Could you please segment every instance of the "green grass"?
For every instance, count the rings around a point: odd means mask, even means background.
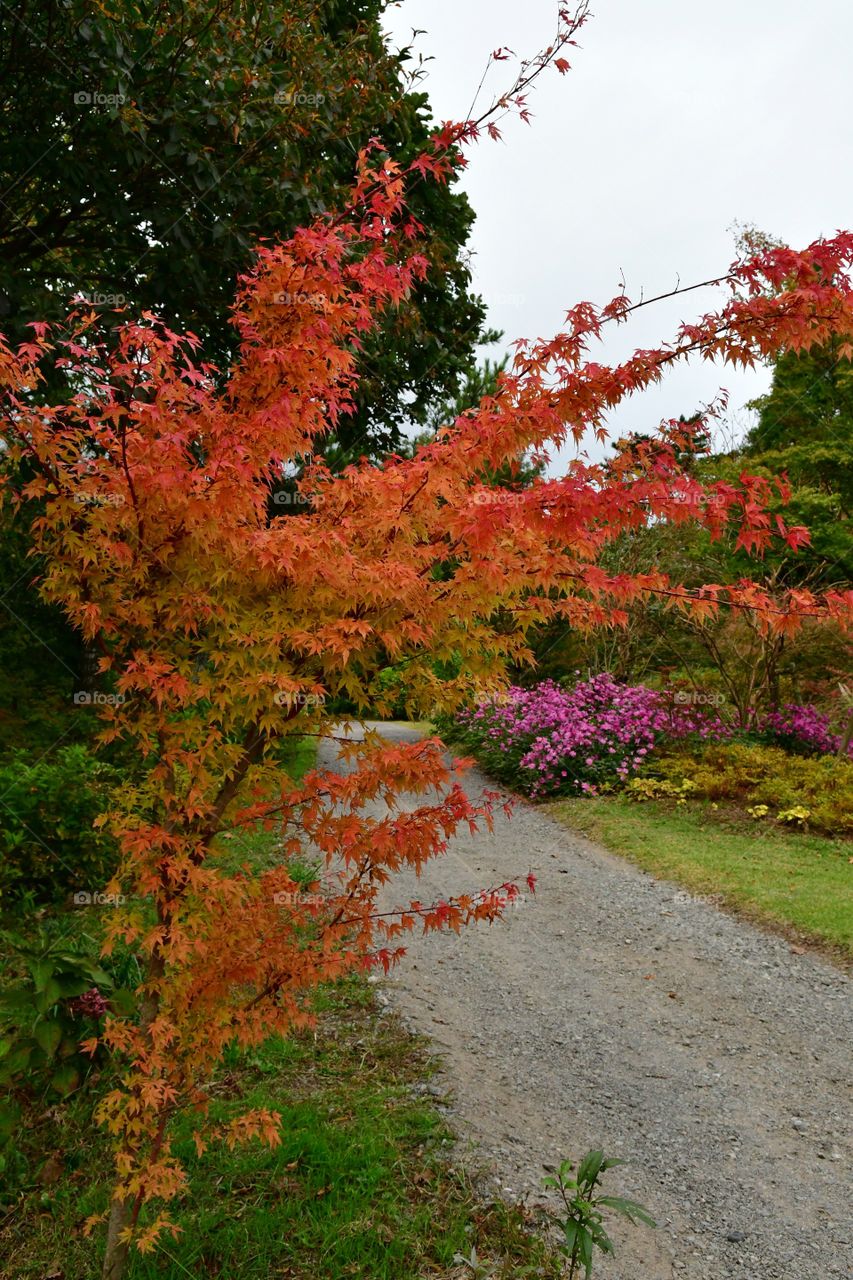
[[[828,945],[846,958],[853,958],[853,872],[850,843],[806,834],[790,834],[715,816],[705,804],[696,803],[676,808],[657,802],[640,804],[617,798],[557,800],[547,808],[557,818],[660,877],[670,879],[696,893],[721,895],[724,903],[761,922],[792,931],[806,939]]]
[[[409,1280],[452,1271],[455,1253],[469,1255],[472,1246],[492,1264],[495,1278],[535,1274],[555,1278],[560,1270],[542,1242],[526,1233],[520,1210],[480,1202],[463,1176],[450,1168],[445,1155],[451,1137],[435,1104],[412,1090],[431,1070],[421,1045],[406,1034],[391,1016],[376,1016],[366,982],[352,981],[324,993],[317,1031],[229,1058],[213,1086],[212,1118],[222,1122],[252,1107],[269,1107],[282,1113],[282,1145],[272,1151],[255,1143],[232,1151],[217,1146],[198,1158],[185,1120],[176,1127],[176,1151],[190,1172],[190,1190],[172,1210],[182,1234],[152,1256],[133,1255],[127,1280],[178,1280],[182,1276],[256,1280],[287,1276],[299,1280]],[[20,1140],[19,1159],[32,1158],[32,1180],[0,1214],[0,1256],[5,1257],[4,1280],[37,1280],[56,1271],[69,1278],[99,1275],[100,1232],[88,1239],[81,1234],[84,1219],[107,1204],[109,1160],[104,1136],[91,1125],[91,1093],[62,1108],[36,1108]]]
[[[279,751],[279,758],[283,767],[294,783],[298,783],[306,773],[315,766],[317,751],[317,739],[313,736],[293,735],[282,741]]]

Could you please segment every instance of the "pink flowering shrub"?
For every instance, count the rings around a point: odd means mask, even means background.
[[[829,718],[811,705],[785,704],[766,715],[756,726],[756,736],[763,740],[797,754],[826,754],[839,752],[843,743],[841,736],[833,732]],[[853,755],[853,741],[848,748],[848,754]]]
[[[697,745],[726,742],[734,737],[765,738],[803,753],[836,751],[838,741],[829,731],[829,721],[812,707],[787,707],[755,720],[749,731],[738,730],[715,713],[671,702],[665,695],[646,686],[621,684],[604,672],[567,689],[550,680],[528,689],[514,686],[459,714],[452,733],[480,762],[491,775],[534,797],[568,794],[596,795],[602,787],[619,787],[648,763],[657,747],[677,742]]]
[[[672,716],[659,693],[644,687],[619,684],[605,672],[566,690],[550,680],[530,689],[514,687],[459,715],[456,733],[490,773],[533,796],[573,793],[594,794],[602,785],[622,782],[638,770],[667,728]]]

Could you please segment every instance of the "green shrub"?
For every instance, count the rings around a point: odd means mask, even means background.
[[[27,935],[0,930],[0,968],[4,977],[0,989],[0,1181],[10,1187],[29,1178],[27,1161],[21,1161],[17,1136],[32,1106],[43,1100],[53,1104],[77,1091],[94,1070],[103,1067],[107,1054],[102,1046],[84,1053],[80,1043],[97,1036],[105,1013],[132,1015],[136,1005],[132,988],[140,981],[137,959],[122,946],[109,961],[101,962],[99,940],[80,927],[82,916],[76,916],[47,917]]]
[[[644,771],[646,778],[673,784],[693,783],[693,795],[713,801],[727,801],[743,806],[768,805],[768,817],[777,818],[792,811],[807,810],[807,817],[800,819],[812,829],[832,836],[853,835],[853,764],[847,759],[836,756],[807,757],[790,755],[781,748],[733,742],[708,745],[696,756],[680,751],[667,753],[654,759]]]
[[[0,767],[0,902],[5,907],[24,898],[43,903],[55,902],[78,890],[97,891],[111,876],[116,857],[115,846],[106,834],[93,830],[93,821],[107,806],[110,788],[121,778],[118,770],[95,759],[85,746],[77,744],[60,749],[52,758],[29,762],[27,753],[19,751]]]
[[[0,941],[7,956],[8,974],[0,991],[0,1088],[6,1088],[22,1078],[30,1088],[43,1083],[62,1097],[76,1089],[92,1062],[79,1053],[79,1042],[108,1008],[103,992],[110,992],[114,982],[98,961],[94,940],[81,932],[72,937],[53,937],[43,926],[31,940],[8,932],[0,933]]]

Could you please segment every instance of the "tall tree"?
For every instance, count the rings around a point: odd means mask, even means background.
[[[357,151],[376,134],[402,164],[424,150],[431,126],[428,100],[407,72],[412,50],[391,51],[380,21],[389,0],[193,0],[176,5],[158,0],[39,0],[13,0],[0,14],[0,310],[0,325],[9,337],[23,339],[27,322],[62,317],[76,294],[103,310],[125,303],[134,314],[151,309],[172,327],[200,335],[209,359],[227,368],[237,341],[229,313],[238,275],[249,268],[259,238],[284,239],[322,210],[338,205],[352,182]],[[413,171],[407,192],[413,214],[426,227],[422,247],[430,268],[365,344],[355,409],[339,427],[347,455],[394,448],[404,422],[424,420],[431,403],[454,392],[484,334],[485,306],[473,295],[465,250],[474,214],[451,173],[449,183],[426,183]],[[283,288],[279,306],[311,307],[312,300]]]
[[[750,468],[763,467],[769,472],[786,472],[792,486],[791,507],[812,532],[812,544],[803,563],[813,574],[818,573],[824,580],[853,581],[853,556],[850,523],[853,512],[853,364],[848,347],[839,339],[807,351],[784,353],[775,364],[770,392],[752,403],[759,416],[747,439],[743,460]]]

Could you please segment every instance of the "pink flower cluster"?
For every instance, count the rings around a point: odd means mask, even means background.
[[[822,753],[835,753],[841,749],[843,739],[832,731],[828,717],[817,710],[813,705],[785,704],[766,715],[759,723],[758,732],[763,736],[790,750]],[[853,741],[848,746],[848,754],[853,756]]]
[[[687,738],[694,738],[703,742],[718,742],[730,740],[733,734],[733,726],[718,715],[702,709],[679,705],[671,706],[667,704],[666,710],[667,718],[664,735],[671,740],[681,740]]]
[[[659,738],[667,729],[672,717],[660,694],[645,687],[620,684],[605,672],[566,690],[550,680],[528,690],[513,686],[503,695],[486,701],[459,719],[464,739],[474,747],[481,761],[498,776],[514,775],[515,783],[533,796],[571,790],[594,795],[601,783],[623,781],[641,766]]]
[[[69,1002],[69,1009],[75,1017],[87,1017],[97,1019],[101,1017],[107,1012],[109,1007],[107,1001],[101,994],[97,987],[93,987]]]

